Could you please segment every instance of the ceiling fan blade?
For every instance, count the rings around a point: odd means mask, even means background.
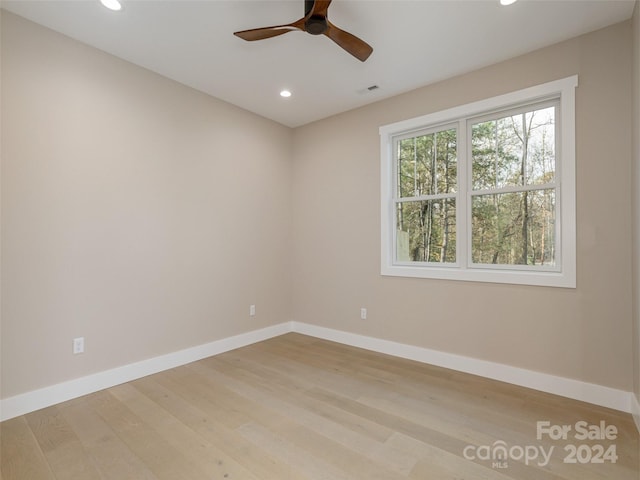
[[[304,19],[301,19],[291,24],[251,29],[242,31],[234,32],[234,35],[247,41],[255,41],[274,37],[296,30],[304,30]]]
[[[358,59],[363,62],[371,55],[373,48],[368,44],[359,38],[339,28],[332,24],[327,20],[328,27],[324,34],[349,53]]]

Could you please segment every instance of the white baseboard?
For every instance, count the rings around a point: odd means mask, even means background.
[[[640,432],[640,404],[632,393],[603,386],[506,365],[380,339],[298,322],[287,322],[242,334],[80,378],[0,400],[0,421],[8,419],[162,371],[291,332],[295,332],[344,344],[497,380],[598,405],[633,414]]]
[[[293,322],[293,331],[311,336],[412,360],[476,375],[517,385],[610,408],[631,414],[631,400],[636,398],[632,393],[599,385],[492,362],[399,343],[342,331],[297,322]]]
[[[72,380],[4,399],[0,403],[0,422],[15,417],[40,409],[146,376],[248,345],[287,333],[293,330],[289,321],[281,324],[245,333],[142,361]]]

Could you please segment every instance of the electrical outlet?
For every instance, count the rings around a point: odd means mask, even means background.
[[[367,318],[367,309],[365,308],[361,308],[360,311],[360,317],[363,321],[364,320]]]
[[[249,313],[251,317],[256,315],[256,306],[254,305],[250,305]]]
[[[73,354],[77,354],[84,353],[84,337],[73,338]]]

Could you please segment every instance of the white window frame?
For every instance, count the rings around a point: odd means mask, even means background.
[[[438,279],[576,288],[576,215],[575,182],[576,178],[575,153],[575,89],[579,83],[577,75],[483,100],[380,127],[381,155],[381,275]],[[556,153],[556,183],[555,187],[557,208],[556,219],[556,265],[551,268],[533,268],[529,266],[507,265],[479,265],[470,263],[470,220],[471,190],[470,153],[467,145],[469,124],[474,118],[500,111],[554,99],[559,100],[559,114],[556,119],[560,132]],[[395,192],[396,172],[394,149],[394,140],[406,134],[432,129],[439,126],[457,124],[458,137],[457,142],[458,147],[456,207],[457,228],[456,235],[456,263],[396,262]]]

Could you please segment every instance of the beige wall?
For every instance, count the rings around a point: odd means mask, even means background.
[[[630,391],[632,387],[631,256],[631,145],[629,92],[631,88],[631,24],[626,22],[552,47],[299,128],[294,133],[293,204],[294,285],[293,290],[293,315],[295,320],[553,374]],[[380,276],[380,223],[379,126],[571,75],[579,74],[577,94],[577,249],[578,289],[548,288],[387,277]],[[369,319],[360,321],[359,307],[368,307]]]
[[[291,130],[3,12],[2,17],[2,381],[4,398],[52,384],[277,323],[290,318]],[[85,336],[86,354],[71,355],[72,337]],[[258,315],[249,319],[249,304],[256,303]]]

